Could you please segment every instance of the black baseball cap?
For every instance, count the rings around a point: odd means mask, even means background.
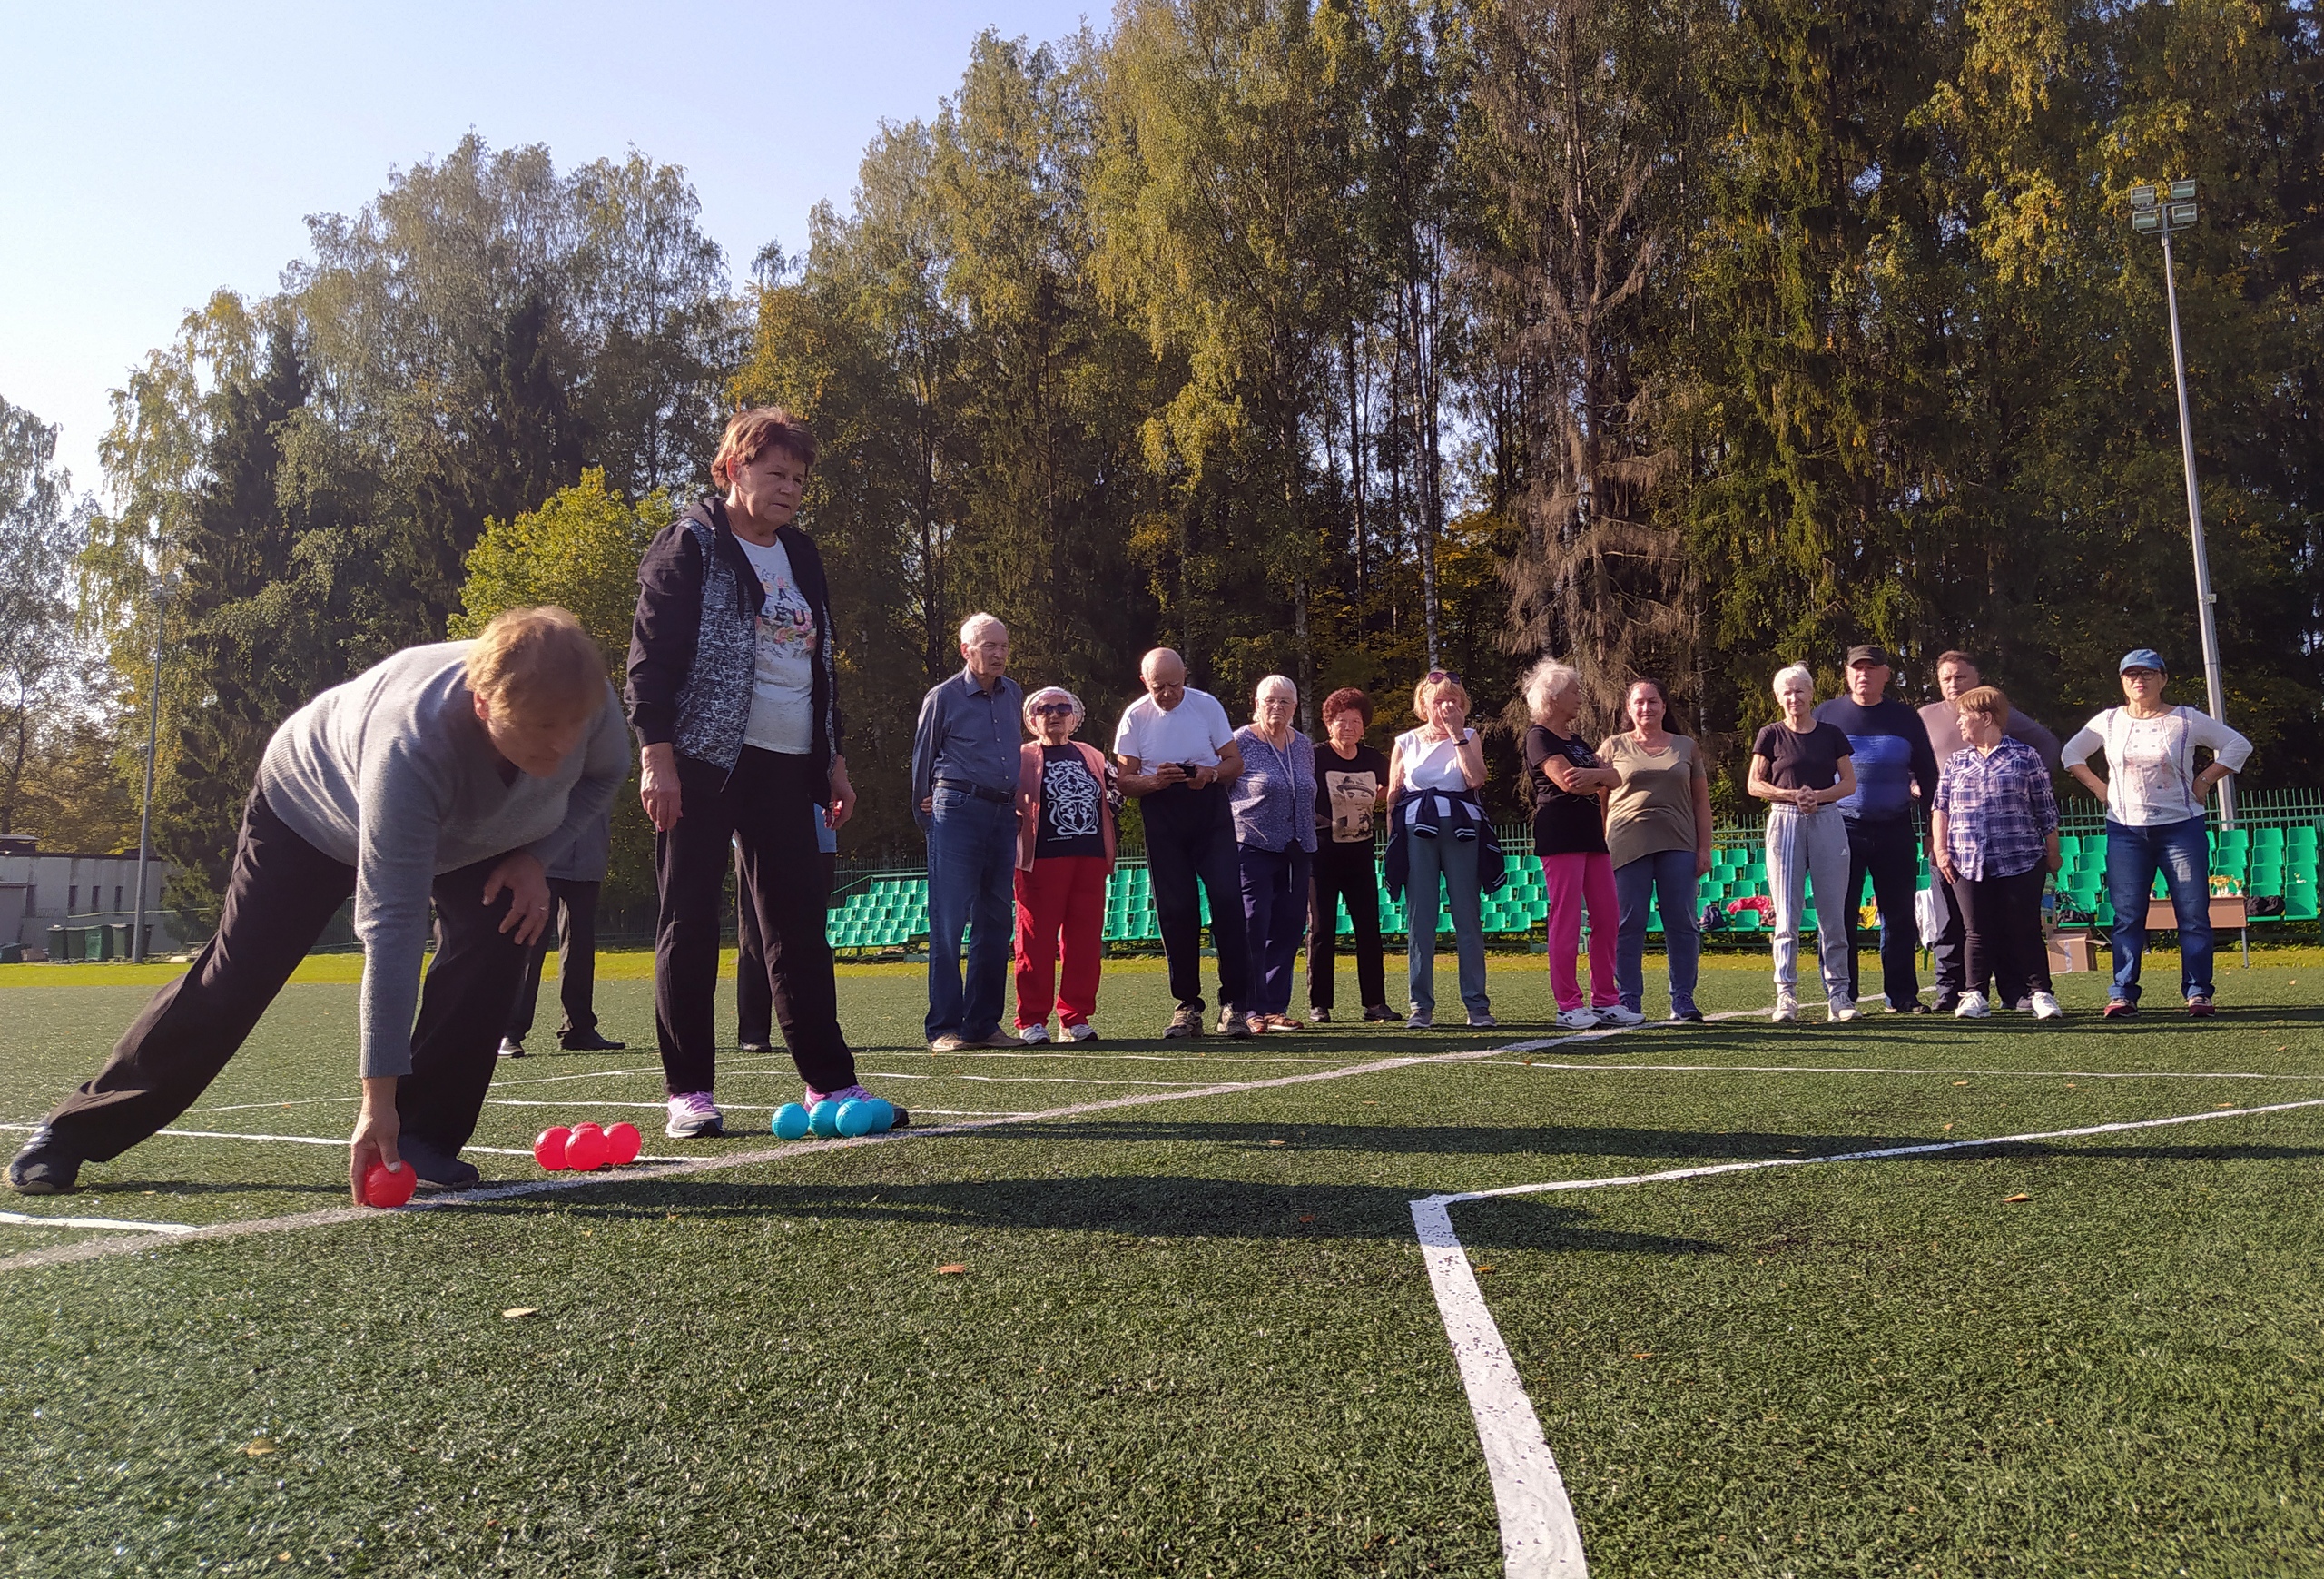
[[[1885,647],[1877,644],[1867,644],[1850,647],[1846,664],[1850,667],[1861,665],[1893,666],[1892,659]]]

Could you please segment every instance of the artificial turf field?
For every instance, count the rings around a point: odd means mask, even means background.
[[[1495,956],[1496,1031],[1336,1026],[1240,1044],[1153,1041],[1168,1004],[1151,964],[1108,970],[1098,1049],[932,1057],[920,1048],[924,978],[915,966],[843,972],[842,1006],[869,1083],[934,1124],[1160,1097],[952,1134],[780,1146],[764,1124],[799,1089],[783,1058],[726,1059],[718,1092],[738,1133],[711,1143],[664,1140],[653,1055],[543,1055],[504,1066],[476,1142],[520,1150],[549,1122],[634,1117],[653,1156],[761,1160],[384,1215],[343,1208],[356,1001],[346,980],[294,985],[180,1130],[333,1142],[162,1136],[85,1173],[80,1195],[0,1203],[19,1215],[190,1225],[299,1219],[225,1239],[0,1223],[0,1574],[1496,1574],[1504,1561],[1494,1491],[1410,1208],[1425,1196],[2225,1111],[2220,1120],[2044,1142],[1460,1203],[1450,1219],[1559,1466],[1595,1574],[2318,1574],[2324,1564],[2324,1106],[2241,1117],[2238,1110],[2324,1098],[2324,1010],[2303,966],[2221,971],[2221,1016],[2198,1026],[2170,1012],[2174,961],[2150,961],[2148,1019],[2102,1026],[2102,977],[2063,977],[2064,1025],[1869,1016],[1850,1027],[1728,1020],[1342,1075],[1367,1064],[1555,1040],[1541,959]],[[109,967],[26,967],[0,976],[0,1119],[24,1126],[95,1065],[152,989]],[[650,1042],[649,985],[615,978],[598,991],[608,1033]],[[1763,1007],[1765,962],[1705,972],[1707,1011]],[[546,1180],[527,1156],[471,1153],[492,1182]],[[1194,1096],[1218,1082],[1324,1078]]]

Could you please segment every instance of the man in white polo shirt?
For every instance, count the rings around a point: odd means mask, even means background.
[[[1150,881],[1177,1011],[1163,1035],[1173,1039],[1202,1034],[1200,885],[1207,889],[1219,981],[1222,1032],[1234,1038],[1251,1034],[1245,1014],[1250,986],[1237,857],[1228,791],[1243,768],[1227,713],[1214,696],[1187,686],[1182,656],[1167,647],[1146,653],[1139,670],[1147,693],[1124,710],[1115,741],[1123,794],[1141,800]]]

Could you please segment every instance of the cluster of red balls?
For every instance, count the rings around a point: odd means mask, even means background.
[[[533,1148],[536,1160],[545,1170],[589,1172],[606,1166],[623,1166],[635,1160],[642,1150],[642,1136],[635,1125],[624,1121],[605,1130],[594,1122],[586,1121],[570,1128],[552,1127],[539,1134]]]

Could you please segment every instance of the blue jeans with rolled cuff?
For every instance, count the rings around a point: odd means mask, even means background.
[[[2140,827],[2106,823],[2106,864],[2109,897],[2114,914],[2111,941],[2114,964],[2112,996],[2135,1005],[2141,995],[2140,975],[2147,933],[2146,918],[2152,881],[2158,870],[2162,873],[2174,911],[2179,936],[2182,996],[2211,996],[2213,989],[2213,937],[2209,917],[2209,871],[2205,818],[2199,816],[2171,824]]]

